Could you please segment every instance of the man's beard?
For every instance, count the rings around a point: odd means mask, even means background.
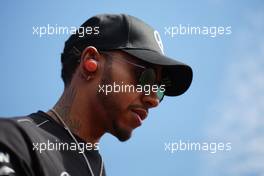
[[[112,92],[108,94],[100,93],[97,90],[97,95],[98,99],[106,113],[112,121],[112,127],[113,131],[112,134],[117,137],[119,141],[124,141],[128,140],[131,136],[131,132],[129,132],[126,130],[120,127],[118,123],[117,115],[122,115],[122,112],[120,104],[116,101],[115,100],[115,93]],[[105,67],[102,78],[100,82],[100,85],[112,85],[113,81],[112,76],[112,69],[110,65],[110,64]],[[111,132],[110,130],[107,132]]]

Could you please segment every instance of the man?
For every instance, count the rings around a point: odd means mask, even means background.
[[[141,125],[147,116],[150,109],[158,106],[164,95],[171,96],[176,96],[185,92],[191,84],[192,78],[192,71],[189,66],[164,56],[163,45],[159,33],[143,22],[135,17],[123,14],[104,14],[92,17],[83,24],[80,29],[67,40],[61,57],[62,65],[62,77],[65,87],[63,94],[54,107],[47,112],[40,111],[29,115],[25,117],[13,118],[6,120],[1,120],[0,125],[0,175],[59,176],[68,176],[89,175],[94,176],[105,175],[103,161],[98,151],[100,138],[106,133],[110,133],[121,141],[129,140],[133,130]],[[85,36],[80,34],[85,31]]]

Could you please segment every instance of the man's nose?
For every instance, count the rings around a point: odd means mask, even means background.
[[[158,93],[152,92],[151,91],[150,95],[146,95],[144,94],[142,99],[145,106],[147,106],[149,108],[153,108],[158,106],[159,104],[159,100],[157,94]]]

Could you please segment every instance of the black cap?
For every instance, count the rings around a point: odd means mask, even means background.
[[[193,76],[191,67],[187,65],[164,55],[163,46],[159,33],[143,21],[135,17],[124,14],[101,14],[90,18],[85,23],[81,25],[81,28],[89,28],[84,35],[80,35],[80,33],[73,34],[65,43],[64,53],[75,47],[81,51],[88,46],[93,46],[100,50],[108,50],[119,49],[146,62],[162,66],[162,75],[168,79],[170,83],[166,88],[165,95],[170,96],[175,96],[183,94],[189,87],[192,81],[192,76]]]

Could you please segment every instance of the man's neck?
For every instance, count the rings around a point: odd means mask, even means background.
[[[69,128],[71,132],[75,134],[87,142],[94,144],[99,142],[99,140],[104,133],[104,131],[100,124],[101,123],[97,123],[93,120],[95,119],[91,114],[94,112],[90,112],[88,111],[92,109],[90,108],[81,108],[88,102],[82,97],[78,96],[78,94],[77,90],[73,87],[68,87],[64,92],[60,99],[59,100],[53,108],[60,117]],[[51,116],[54,120],[63,125],[53,112],[51,111],[46,112]]]

